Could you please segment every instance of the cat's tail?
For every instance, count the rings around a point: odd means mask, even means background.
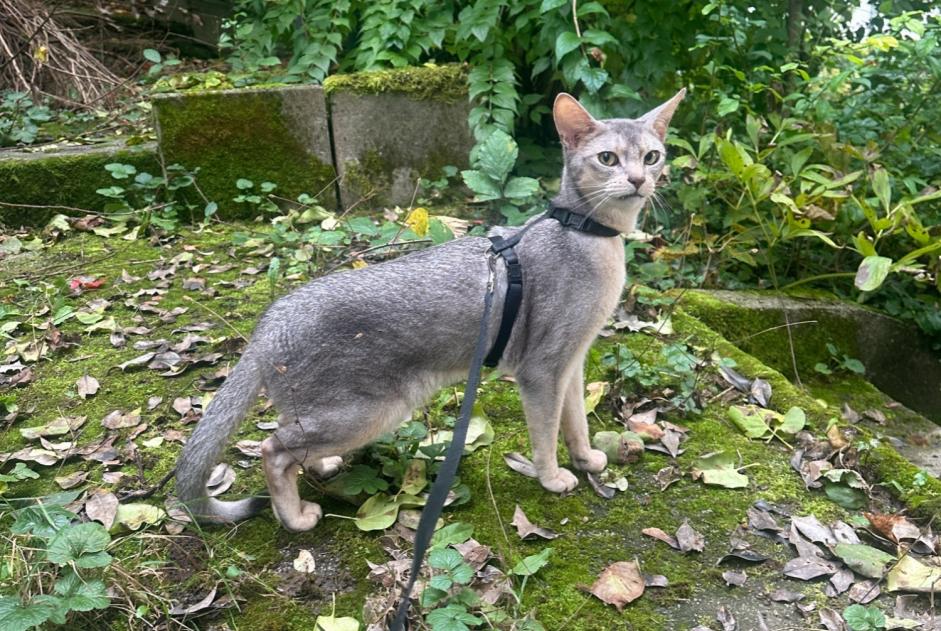
[[[212,471],[222,455],[228,441],[253,403],[261,388],[260,372],[247,352],[234,368],[209,405],[186,444],[176,466],[176,493],[181,504],[197,521],[205,523],[229,523],[245,519],[257,513],[268,504],[267,497],[255,497],[234,501],[222,501],[209,497],[206,486]]]

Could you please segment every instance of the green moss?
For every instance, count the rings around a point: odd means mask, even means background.
[[[846,318],[823,310],[814,310],[812,321],[796,325],[792,316],[789,336],[788,328],[783,309],[768,308],[760,310],[721,300],[712,293],[696,290],[684,292],[682,298],[683,309],[724,336],[744,352],[752,355],[789,378],[795,378],[794,363],[801,374],[812,369],[817,362],[826,363],[830,357],[826,344],[833,343],[842,351],[852,356],[857,353],[856,332]],[[742,292],[766,300],[773,298],[773,294],[758,292]]]
[[[235,185],[240,177],[252,181],[256,187],[249,192],[261,195],[258,187],[265,181],[277,183],[276,196],[294,200],[300,193],[322,194],[326,206],[330,207],[331,184],[336,176],[333,166],[318,159],[298,139],[303,136],[291,127],[296,123],[288,121],[280,94],[255,90],[240,91],[206,92],[155,100],[154,105],[158,123],[161,150],[167,163],[179,163],[190,169],[199,168],[197,183],[206,196],[219,204],[219,215],[225,219],[242,218],[250,219],[258,214],[255,208],[247,204],[234,202],[233,198],[242,193]],[[312,127],[310,134],[318,133]]]
[[[102,211],[108,199],[96,193],[96,189],[114,185],[115,181],[103,166],[112,162],[132,164],[139,170],[156,174],[161,172],[153,145],[116,150],[92,150],[28,157],[6,158],[0,152],[0,201],[6,205],[0,206],[0,225],[11,227],[44,225],[54,214],[83,215],[83,210]],[[69,208],[52,208],[48,206],[66,206]]]
[[[340,74],[327,77],[323,84],[326,93],[344,91],[360,94],[379,94],[388,92],[405,94],[417,100],[433,100],[451,103],[467,99],[467,75],[466,66],[459,64],[438,65],[428,64],[423,66],[361,72],[350,74]]]

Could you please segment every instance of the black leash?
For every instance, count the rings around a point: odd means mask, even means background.
[[[521,263],[514,249],[528,229],[548,217],[558,220],[564,227],[603,237],[617,236],[619,232],[587,217],[551,204],[546,213],[507,239],[499,236],[488,237],[493,243],[488,251],[502,258],[507,268],[507,287],[500,327],[492,349],[485,357],[488,334],[488,324],[492,306],[495,279],[494,258],[489,258],[489,279],[478,337],[466,384],[459,416],[454,427],[452,439],[424,506],[416,532],[413,549],[413,559],[408,580],[402,591],[395,617],[390,627],[390,631],[405,631],[412,590],[419,574],[423,560],[463,454],[469,422],[476,397],[483,365],[494,367],[499,363],[509,339],[522,301],[523,292]]]

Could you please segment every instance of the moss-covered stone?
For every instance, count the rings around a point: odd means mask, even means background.
[[[468,92],[467,83],[467,67],[461,64],[451,64],[443,65],[427,64],[423,66],[360,72],[349,74],[337,74],[326,78],[323,85],[328,95],[337,92],[347,92],[364,95],[374,95],[386,93],[397,93],[406,95],[416,100],[433,100],[451,103],[466,100]]]
[[[158,174],[161,170],[154,145],[147,144],[131,147],[116,145],[105,147],[81,147],[46,153],[40,152],[33,153],[0,151],[0,225],[8,227],[41,226],[57,213],[80,217],[84,210],[101,212],[108,199],[96,193],[96,189],[111,186],[116,182],[104,168],[107,163],[118,162],[134,165],[138,170]]]
[[[445,165],[466,166],[473,141],[467,122],[469,108],[465,71],[459,66],[434,66],[332,76],[325,81],[325,89],[329,96],[335,160],[339,171],[341,203],[344,209],[356,206],[407,206],[415,199],[419,178],[436,179]]]
[[[263,195],[258,189],[265,180],[277,184],[276,195],[291,200],[301,193],[317,195],[324,206],[331,208],[335,205],[333,182],[335,178],[331,155],[326,108],[322,89],[318,86],[295,86],[283,88],[223,90],[156,96],[154,102],[160,149],[167,164],[178,163],[190,169],[199,168],[197,182],[204,194],[219,205],[219,215],[224,218],[251,218],[259,213],[252,204],[234,202],[233,198],[246,191],[237,189],[236,182],[244,177],[255,185],[248,193]]]

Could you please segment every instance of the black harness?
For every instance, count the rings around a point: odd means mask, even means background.
[[[531,224],[508,239],[498,236],[487,237],[492,241],[491,251],[503,259],[507,270],[507,287],[499,332],[490,351],[483,362],[486,367],[497,367],[506,347],[522,301],[523,291],[522,267],[514,248],[519,242],[526,231],[535,224]],[[597,236],[606,237],[618,236],[619,232],[592,219],[589,216],[575,213],[567,209],[550,204],[546,213],[539,219],[554,218],[565,227]]]
[[[503,259],[507,269],[507,287],[499,331],[490,351],[484,357],[488,335],[487,331],[493,296],[493,281],[492,277],[485,296],[483,316],[458,420],[455,424],[452,439],[429,494],[415,535],[412,564],[409,577],[400,597],[395,617],[390,627],[391,631],[405,631],[411,592],[420,571],[421,565],[463,453],[467,430],[479,383],[482,366],[494,367],[499,363],[510,337],[523,298],[523,280],[522,267],[514,248],[528,230],[538,222],[550,218],[557,220],[566,228],[601,237],[616,237],[620,232],[585,216],[551,204],[545,214],[507,239],[499,236],[487,237],[493,242],[489,251]]]

